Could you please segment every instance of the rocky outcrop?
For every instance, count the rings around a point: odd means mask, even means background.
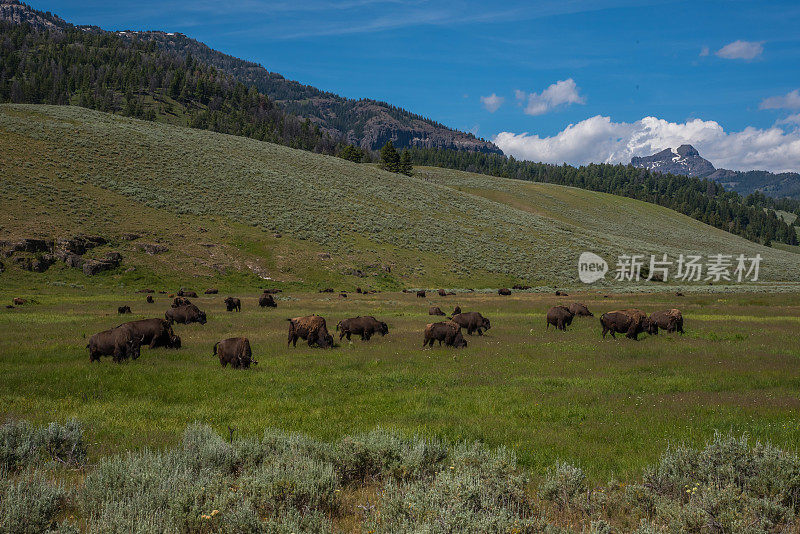
[[[682,145],[676,149],[669,148],[650,156],[632,158],[631,163],[633,166],[657,172],[696,177],[703,177],[707,176],[715,171],[714,166],[707,160],[701,157],[698,151],[692,145]]]
[[[120,266],[122,259],[121,253],[113,252],[108,252],[104,258],[97,259],[93,259],[85,261],[82,267],[83,272],[88,276],[93,276],[103,271],[115,269]]]

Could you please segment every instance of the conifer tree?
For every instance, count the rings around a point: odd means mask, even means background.
[[[400,172],[400,158],[391,141],[388,141],[381,150],[381,168],[390,172],[396,173]]]

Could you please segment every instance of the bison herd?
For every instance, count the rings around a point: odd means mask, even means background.
[[[180,289],[163,317],[130,321],[91,336],[87,345],[92,363],[102,356],[111,356],[114,362],[120,363],[128,359],[137,359],[143,344],[151,349],[161,347],[176,349],[181,347],[181,338],[173,332],[174,323],[185,325],[192,323],[207,324],[207,314],[188,299],[197,297],[197,292]],[[606,312],[600,318],[603,340],[609,332],[613,338],[618,332],[635,341],[641,333],[656,335],[659,329],[683,334],[683,317],[679,309],[660,310],[649,315],[638,309],[625,309]],[[443,321],[428,323],[423,332],[423,347],[437,344],[457,348],[466,348],[468,343],[463,334],[481,336],[492,327],[490,320],[478,312],[462,312],[460,306],[455,306],[452,314]],[[299,338],[309,345],[324,348],[334,347],[334,338],[328,331],[325,318],[318,314],[287,319],[289,324],[287,346],[296,346]],[[214,343],[212,354],[218,358],[222,367],[230,366],[236,369],[247,369],[258,363],[253,357],[249,340],[244,337],[233,337]],[[335,328],[341,340],[355,335],[367,342],[376,334],[384,336],[389,333],[388,325],[372,316],[359,316],[338,321]],[[555,305],[546,312],[546,328],[552,327],[565,332],[576,317],[594,317],[593,313],[583,303],[575,302],[569,305]],[[273,295],[281,290],[265,290],[258,300],[259,307],[278,307]],[[241,299],[229,296],[223,301],[228,312],[241,311]],[[427,312],[433,316],[446,316],[439,306],[431,306]],[[128,305],[118,307],[118,314],[132,314]],[[205,294],[217,294],[217,289],[207,290]],[[417,297],[425,297],[425,291],[418,291]],[[152,296],[147,295],[147,303],[154,303]]]

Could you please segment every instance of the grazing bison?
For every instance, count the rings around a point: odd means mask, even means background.
[[[649,317],[648,333],[653,334],[658,334],[658,327],[665,330],[669,333],[678,332],[682,334],[684,333],[683,326],[683,320],[682,313],[677,309],[671,309],[652,313]]]
[[[212,294],[218,294],[219,292],[217,288],[210,288],[206,290],[205,291],[204,293],[209,295]]]
[[[18,306],[23,305],[27,303],[27,300],[22,298],[16,297],[12,300],[13,305]]]
[[[126,305],[122,306],[118,306],[118,314],[131,314],[132,312],[130,306]]]
[[[115,363],[119,363],[128,358],[137,359],[140,353],[140,339],[136,338],[128,329],[114,328],[92,335],[86,347],[89,348],[90,362],[99,361],[101,356],[112,356]]]
[[[557,290],[555,293],[556,296],[569,296],[568,293]]]
[[[551,325],[555,326],[558,330],[566,331],[566,327],[570,325],[575,315],[568,307],[561,305],[550,307],[547,313],[546,320],[546,330]]]
[[[425,298],[426,296],[426,291],[424,290],[419,290],[416,292],[416,296],[419,298]]]
[[[467,330],[468,335],[472,335],[476,330],[479,335],[483,335],[483,330],[487,330],[491,328],[489,319],[484,317],[478,312],[467,312],[454,315],[450,320]]]
[[[176,308],[193,304],[186,298],[178,296],[174,298],[173,302],[171,305],[172,308]]]
[[[336,330],[340,332],[340,341],[345,335],[349,342],[351,335],[359,335],[363,341],[368,341],[376,332],[383,336],[388,334],[388,328],[385,322],[378,321],[374,316],[360,316],[355,318],[344,319],[336,325]]]
[[[252,363],[253,366],[259,363],[252,359],[252,350],[248,339],[243,337],[229,338],[214,344],[213,354],[219,357],[220,364],[225,367],[229,364],[235,369],[248,369]]]
[[[333,288],[326,288],[319,290],[319,293],[332,293],[334,292]]]
[[[439,307],[435,306],[431,306],[428,311],[429,315],[444,316],[446,315]]]
[[[207,321],[206,314],[194,305],[192,304],[169,309],[165,314],[165,318],[171,323],[187,324],[196,322],[204,325]]]
[[[518,290],[527,290],[531,288],[531,286],[525,285],[519,285],[519,284],[513,286],[513,289]]]
[[[453,309],[452,315],[456,315],[461,313],[461,309],[460,306],[455,306],[454,311]]]
[[[228,296],[224,301],[226,305],[227,312],[234,311],[241,311],[241,302],[239,298],[232,297]]]
[[[362,292],[362,290],[360,286],[356,288],[356,292],[357,294],[361,294]]]
[[[297,317],[286,320],[290,322],[287,346],[290,345],[296,346],[297,339],[300,338],[307,340],[309,347],[315,344],[322,348],[329,348],[333,346],[333,337],[328,333],[325,319],[317,315],[309,315],[311,316]]]
[[[507,288],[502,288],[498,290],[498,294],[502,296],[507,296],[511,295],[511,290]]]
[[[428,345],[433,346],[434,342],[438,340],[440,347],[443,341],[446,346],[451,346],[457,348],[463,348],[467,347],[467,341],[463,337],[460,325],[452,321],[445,321],[443,322],[431,323],[427,324],[424,333],[424,338],[423,347]]]
[[[148,295],[146,299],[146,302],[151,304],[154,303],[154,300],[152,296],[150,295]]]
[[[644,312],[636,309],[627,309],[604,313],[600,320],[603,327],[602,337],[605,338],[606,333],[610,332],[613,338],[616,333],[625,333],[629,339],[638,340],[638,334],[651,330],[649,320]]]
[[[198,298],[197,292],[189,290],[185,290],[182,288],[177,292],[177,296],[184,297]]]
[[[175,334],[169,322],[163,319],[157,318],[153,318],[127,322],[120,325],[117,328],[128,330],[139,341],[141,345],[146,345],[151,349],[162,347],[177,349],[181,347],[181,338]]]
[[[589,310],[584,304],[575,302],[575,303],[570,304],[569,309],[575,316],[584,317],[593,317],[593,313],[589,311]]]
[[[438,291],[438,295],[442,297],[445,297],[449,294],[443,289],[439,289]]]
[[[339,297],[342,298],[347,298],[348,296],[346,292],[340,292]]]
[[[263,308],[264,307],[278,307],[274,299],[271,294],[265,293],[260,296],[259,301],[259,306]]]

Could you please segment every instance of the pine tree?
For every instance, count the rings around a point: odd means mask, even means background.
[[[381,150],[381,168],[390,172],[394,172],[395,173],[400,172],[400,158],[391,141],[388,141]]]
[[[413,174],[413,170],[411,156],[410,152],[406,148],[402,153],[399,164],[399,172],[405,175],[410,176]]]

